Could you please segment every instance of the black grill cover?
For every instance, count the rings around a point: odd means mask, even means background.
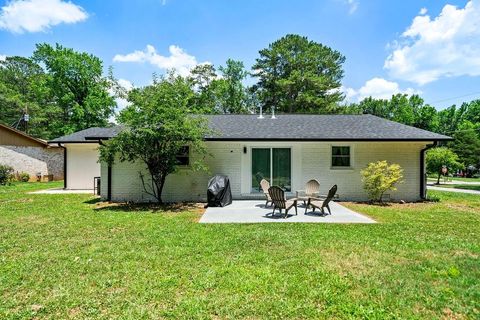
[[[232,198],[230,184],[228,176],[217,175],[212,178],[208,181],[207,198],[208,206],[213,207],[223,207],[228,205],[232,203]]]

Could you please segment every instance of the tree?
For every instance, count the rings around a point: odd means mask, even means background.
[[[194,94],[190,81],[182,77],[169,74],[166,78],[162,78],[148,86],[131,90],[128,95],[128,100],[131,104],[122,111],[118,119],[126,128],[116,137],[107,141],[100,148],[100,159],[110,164],[114,163],[116,159],[122,162],[127,161],[131,162],[143,161],[150,176],[149,181],[140,173],[144,191],[155,198],[158,202],[162,204],[162,194],[166,177],[178,169],[177,155],[187,147],[193,149],[197,160],[191,161],[190,165],[193,170],[197,170],[205,168],[200,157],[206,152],[203,140],[208,131],[205,119],[198,115],[193,115],[195,109],[192,105]]]
[[[401,182],[402,177],[403,179],[403,169],[397,164],[391,164],[389,165],[387,161],[377,161],[379,162],[370,163],[366,168],[361,171],[363,186],[370,200],[375,201],[382,202],[382,198],[384,193],[389,190],[396,190],[396,184]]]
[[[226,66],[220,66],[219,69],[222,74],[222,78],[217,80],[217,90],[220,102],[220,109],[222,113],[240,114],[247,112],[247,93],[242,81],[246,78],[247,74],[246,70],[244,68],[243,62],[230,59],[226,60]]]
[[[342,101],[344,97],[340,90],[343,73],[342,65],[346,58],[338,52],[322,44],[309,40],[305,37],[289,34],[272,43],[266,48],[259,51],[260,56],[252,68],[254,77],[260,79],[254,88],[259,91],[259,98],[266,109],[274,108],[280,112],[297,113],[332,113],[336,110],[338,102]]]
[[[457,130],[453,136],[454,140],[449,145],[453,151],[458,155],[460,162],[464,163],[466,167],[473,166],[478,169],[480,165],[480,139],[477,133],[480,129],[480,125],[475,125],[469,121],[465,120],[459,125]]]
[[[49,138],[48,125],[48,120],[55,108],[48,99],[48,94],[49,90],[45,84],[48,76],[38,64],[28,58],[16,56],[11,56],[0,62],[0,121],[6,125],[13,126],[20,130],[28,131],[28,133],[38,137]],[[23,114],[30,114],[30,122],[24,121]]]
[[[217,104],[218,99],[216,90],[217,86],[216,80],[218,76],[217,75],[215,68],[212,64],[200,64],[196,66],[191,70],[189,78],[188,78],[191,82],[195,91],[194,103],[199,110],[204,114],[210,114],[218,112],[217,108]]]
[[[55,136],[59,136],[95,126],[107,126],[109,117],[113,114],[116,103],[108,91],[110,84],[107,78],[102,76],[102,61],[89,53],[77,52],[69,48],[65,48],[58,44],[54,47],[48,44],[37,44],[33,57],[34,61],[44,65],[49,75],[46,85],[48,86],[52,101],[61,111],[48,120],[51,134]]]
[[[438,174],[437,184],[441,183],[440,182],[440,178],[442,174],[442,169],[444,166],[450,171],[454,171],[464,166],[459,162],[458,156],[453,151],[446,147],[437,147],[427,151],[426,161],[427,165],[427,171],[430,173],[434,173]]]

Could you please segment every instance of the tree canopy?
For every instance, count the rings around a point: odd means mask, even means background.
[[[121,162],[127,161],[131,162],[142,161],[151,177],[146,179],[141,172],[140,177],[143,183],[144,191],[162,204],[162,194],[166,177],[177,170],[179,165],[177,156],[187,147],[194,150],[189,155],[195,154],[189,164],[190,170],[204,169],[201,155],[205,153],[203,139],[208,131],[205,119],[199,115],[193,115],[198,111],[193,104],[194,92],[191,87],[191,82],[180,76],[170,75],[159,80],[155,80],[153,84],[142,88],[133,89],[128,95],[128,100],[131,104],[119,114],[118,121],[127,128],[116,137],[107,141],[100,148],[101,159],[112,165],[117,160]]]
[[[344,56],[339,52],[319,43],[310,40],[306,37],[289,34],[270,44],[267,48],[258,51],[260,55],[253,67],[253,76],[258,78],[258,83],[253,87],[258,93],[260,101],[266,109],[275,108],[278,112],[293,113],[332,113],[336,111],[337,105],[344,97],[340,91],[341,81],[343,74],[342,66],[345,60]]]
[[[439,184],[443,166],[447,168],[448,172],[454,171],[463,167],[463,164],[459,162],[458,155],[448,148],[444,147],[437,147],[427,151],[426,157],[427,171],[438,175],[437,184]]]

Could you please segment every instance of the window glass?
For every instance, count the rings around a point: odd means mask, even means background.
[[[188,166],[189,164],[189,146],[185,146],[183,147],[182,147],[176,157],[177,163],[177,165],[184,166]]]
[[[350,154],[350,147],[348,146],[332,146],[332,167],[350,167],[351,163]]]

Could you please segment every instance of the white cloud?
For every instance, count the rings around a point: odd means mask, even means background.
[[[158,67],[159,68],[165,70],[174,70],[179,74],[183,76],[188,75],[191,69],[195,66],[199,64],[195,56],[190,55],[181,48],[175,45],[169,45],[169,56],[163,56],[157,52],[155,48],[151,45],[147,45],[145,50],[141,51],[137,50],[131,53],[124,55],[118,54],[114,56],[113,61],[118,62],[147,62]],[[209,62],[201,62],[205,64]]]
[[[349,14],[351,14],[355,13],[358,8],[359,2],[358,0],[342,0],[343,3],[348,6],[349,10]]]
[[[416,94],[420,94],[421,92],[412,88],[401,89],[398,83],[386,80],[378,77],[375,77],[365,82],[365,83],[362,87],[357,90],[352,88],[344,87],[341,88],[346,97],[346,102],[355,102],[360,101],[368,97],[372,97],[378,99],[389,99],[392,95],[400,93],[409,95]]]
[[[8,3],[1,8],[0,17],[0,29],[8,30],[15,33],[34,32],[46,31],[51,27],[63,23],[76,23],[85,20],[88,16],[83,8],[70,2],[66,2],[61,0],[15,0]]]
[[[427,15],[420,15],[415,17],[412,23],[397,42],[394,50],[385,61],[384,68],[389,71],[390,77],[410,81],[422,85],[443,78],[467,75],[472,76],[480,76],[480,28],[479,24],[480,18],[480,0],[471,0],[462,8],[458,8],[452,5],[445,5],[438,17],[431,18]]]
[[[120,78],[119,80],[118,78],[118,84],[125,89],[126,93],[127,92],[134,88],[134,85],[128,80]],[[117,108],[116,112],[118,112],[122,110],[129,105],[129,103],[126,99],[117,97],[115,100],[117,104]]]
[[[0,61],[5,61],[7,57],[6,55],[1,55],[0,53]]]
[[[110,117],[109,121],[115,123],[116,123],[116,119],[115,118],[118,113],[130,104],[125,98],[116,97],[115,100],[117,107],[115,110],[115,114]],[[117,81],[120,86],[124,88],[126,92],[127,92],[134,88],[134,85],[128,80],[120,78]],[[112,96],[115,95],[115,91],[112,89],[110,89],[109,92]]]
[[[427,8],[424,7],[420,9],[419,13],[420,15],[424,15],[428,12]]]

